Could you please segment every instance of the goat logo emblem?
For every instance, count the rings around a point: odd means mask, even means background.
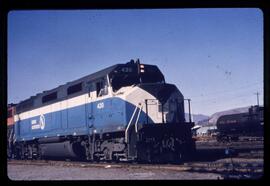
[[[39,124],[41,129],[43,130],[45,127],[45,118],[43,114],[41,116],[40,114]]]

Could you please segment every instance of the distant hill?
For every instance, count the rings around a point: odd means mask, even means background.
[[[207,122],[210,117],[202,114],[191,114],[192,120],[194,122],[196,123],[194,124],[199,124],[203,125],[205,122],[206,120]],[[185,113],[185,117],[186,121],[189,121],[189,114],[187,113]]]

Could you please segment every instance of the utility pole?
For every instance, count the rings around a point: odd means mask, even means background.
[[[183,99],[188,101],[189,109],[189,122],[191,122],[191,116],[190,103],[191,99]]]
[[[259,92],[256,92],[255,95],[257,95],[257,104],[259,107]]]

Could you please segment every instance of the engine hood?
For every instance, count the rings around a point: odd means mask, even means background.
[[[171,84],[159,83],[161,84],[139,84],[138,87],[146,91],[155,97],[163,104],[167,102],[167,101],[170,97],[173,92],[178,91],[179,91],[183,98],[183,96],[179,90],[177,88],[175,85]]]

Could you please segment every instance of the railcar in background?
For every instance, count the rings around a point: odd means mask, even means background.
[[[221,116],[217,121],[217,129],[218,133],[217,138],[218,141],[237,141],[241,138],[252,139],[257,137],[258,139],[263,138],[263,131],[264,122],[263,111],[263,107],[259,106],[251,106],[248,111],[249,112],[233,114],[225,115]]]

